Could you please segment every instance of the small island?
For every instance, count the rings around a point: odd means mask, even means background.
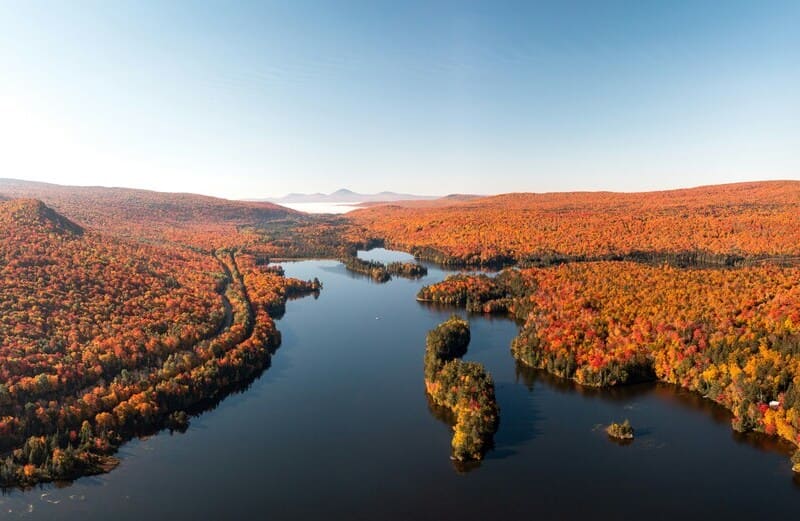
[[[391,274],[407,278],[420,278],[427,275],[427,268],[420,264],[413,262],[401,262],[392,262],[386,265],[386,270]]]
[[[634,430],[628,419],[621,423],[612,422],[606,429],[606,433],[611,437],[620,440],[633,440],[634,436]]]
[[[368,276],[375,281],[381,283],[390,281],[393,275],[409,278],[418,278],[427,274],[427,268],[419,264],[412,262],[393,262],[386,265],[378,261],[365,260],[354,256],[350,256],[340,259],[347,270]]]
[[[341,259],[346,269],[352,272],[359,273],[368,276],[376,282],[385,282],[390,281],[391,277],[384,264],[376,261],[369,261],[353,256],[349,256]]]
[[[425,380],[426,390],[434,404],[449,409],[455,417],[454,435],[452,441],[453,459],[461,462],[471,460],[480,460],[488,447],[497,428],[499,414],[495,397],[493,380],[481,364],[474,362],[465,362],[460,359],[466,353],[470,338],[469,324],[457,315],[453,316],[432,330],[427,335],[425,359]]]

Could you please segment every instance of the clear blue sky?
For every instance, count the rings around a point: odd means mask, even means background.
[[[84,2],[0,0],[0,176],[64,183],[127,186],[245,198],[348,187],[358,191],[390,190],[423,193],[653,189],[758,179],[800,179],[800,1],[726,1],[448,2]]]

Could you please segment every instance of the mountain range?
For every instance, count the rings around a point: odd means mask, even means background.
[[[428,196],[399,193],[387,191],[371,194],[367,194],[359,193],[343,188],[329,194],[319,193],[306,194],[304,193],[291,193],[279,198],[273,198],[259,199],[259,201],[265,201],[279,204],[310,203],[343,203],[366,202],[383,202],[413,200],[430,200],[437,199],[437,196]]]

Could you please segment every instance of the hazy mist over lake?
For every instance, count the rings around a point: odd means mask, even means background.
[[[338,202],[334,203],[330,202],[316,202],[314,203],[286,203],[281,205],[289,208],[307,213],[318,214],[328,213],[329,214],[343,214],[351,211],[357,209],[361,202],[346,202],[342,203]]]

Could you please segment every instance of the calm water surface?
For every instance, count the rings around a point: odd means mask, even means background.
[[[184,435],[164,433],[126,444],[120,452],[122,464],[110,474],[82,479],[62,488],[50,485],[26,491],[6,492],[0,499],[0,518],[83,520],[90,519],[149,520],[242,519],[308,520],[329,519],[388,520],[449,519],[655,519],[799,519],[800,486],[792,476],[785,447],[770,439],[734,435],[727,412],[696,396],[665,385],[644,385],[606,391],[583,390],[570,383],[515,366],[508,347],[518,328],[511,320],[471,316],[472,339],[466,359],[483,362],[494,377],[502,417],[494,448],[477,468],[459,473],[449,459],[451,431],[429,410],[424,392],[422,366],[425,333],[452,313],[415,302],[418,287],[444,278],[447,274],[430,265],[428,277],[415,281],[396,279],[382,285],[348,272],[336,261],[311,261],[285,264],[286,274],[305,279],[317,277],[325,284],[320,297],[291,301],[278,325],[284,340],[269,369],[244,392],[230,396],[215,409],[198,416]],[[621,446],[609,441],[599,425],[629,417],[638,434],[632,445]],[[388,261],[408,256],[375,249],[364,256]]]

